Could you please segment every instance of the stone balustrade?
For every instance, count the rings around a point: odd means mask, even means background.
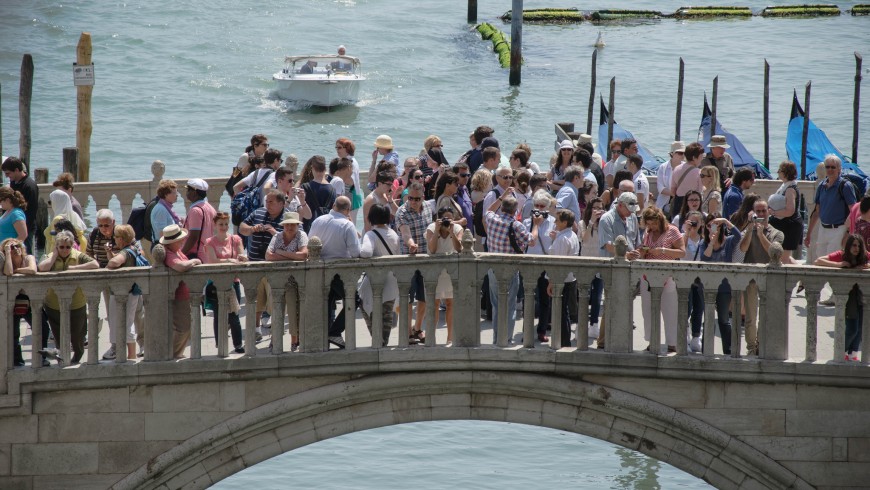
[[[319,240],[313,237],[309,245],[310,259],[304,262],[265,262],[198,266],[183,274],[159,265],[155,267],[54,273],[0,278],[0,312],[11,321],[14,299],[21,290],[29,296],[34,314],[33,325],[40,325],[41,306],[47,290],[53,289],[61,300],[61,338],[69,338],[68,308],[74,291],[79,287],[88,299],[88,346],[84,364],[99,365],[98,338],[109,333],[98,329],[99,304],[103,291],[127,293],[135,282],[142,288],[145,307],[145,361],[172,361],[172,302],[177,284],[183,280],[191,290],[192,336],[190,358],[202,358],[203,328],[199,312],[203,288],[210,279],[219,291],[220,311],[226,311],[236,277],[246,292],[245,357],[265,355],[256,349],[255,293],[258,284],[265,279],[273,294],[273,319],[288,316],[291,329],[299,327],[301,352],[314,353],[327,351],[327,297],[333,277],[341,277],[345,288],[344,305],[354,305],[354,293],[360,274],[367,273],[374,293],[373,332],[381,331],[381,293],[389,270],[397,277],[400,291],[407,291],[415,271],[422,272],[429,305],[435,305],[435,285],[443,269],[449,274],[454,288],[454,347],[480,347],[481,341],[480,288],[488,270],[493,269],[499,285],[498,348],[516,348],[508,346],[506,310],[509,278],[518,271],[526,281],[524,316],[521,320],[524,348],[535,348],[534,303],[534,280],[545,270],[554,286],[552,325],[560,325],[561,286],[569,271],[577,277],[581,312],[588,308],[588,288],[594,276],[599,273],[605,285],[606,352],[633,353],[632,312],[635,285],[644,274],[652,285],[652,318],[659,318],[661,286],[667,276],[676,280],[680,318],[688,318],[689,289],[696,280],[705,286],[706,306],[703,353],[706,358],[726,358],[714,355],[715,326],[713,316],[716,288],[726,278],[735,292],[743,291],[752,280],[757,284],[760,298],[760,359],[786,361],[793,353],[808,362],[817,361],[817,302],[824,284],[830,285],[836,302],[833,352],[824,358],[842,361],[844,352],[845,306],[848,293],[855,283],[866,290],[870,272],[825,269],[811,266],[783,266],[774,258],[769,265],[724,264],[671,261],[628,261],[618,258],[524,256],[472,253],[470,234],[466,234],[463,253],[450,256],[398,256],[321,262]],[[789,303],[797,283],[804,285],[807,303],[806,322],[790,331],[805,331],[805,352],[789,353]],[[350,308],[345,318],[347,350],[370,348],[356,345],[356,316]],[[577,356],[587,350],[587,315],[580,314],[577,330]],[[226,314],[219,316],[218,357],[228,357]],[[426,322],[426,346],[436,346],[434,308],[428,307]],[[678,328],[677,357],[687,356],[686,335],[687,321],[681,321]],[[407,332],[408,300],[403,293],[396,328]],[[731,358],[741,358],[740,328],[734,328]],[[271,356],[287,352],[282,335],[274,335]],[[11,366],[10,348],[0,351],[3,377]],[[659,320],[653,320],[652,345],[659,345]],[[561,345],[559,328],[552,328],[551,349]],[[10,321],[0,324],[0,335],[11,341]],[[869,315],[865,315],[863,345],[870,341]],[[41,346],[41,329],[33,328],[32,346]],[[61,357],[70,359],[70,344],[60,345]],[[398,349],[408,346],[407,335],[398,335]],[[124,349],[117,349],[116,363],[126,363]],[[41,369],[40,356],[32,356],[31,369]],[[124,344],[123,329],[118,329],[116,342]],[[372,340],[371,348],[381,348],[377,334]],[[739,300],[735,300],[731,311],[740,312]],[[155,257],[163,256],[162,246],[155,248]],[[865,349],[861,363],[869,362]]]

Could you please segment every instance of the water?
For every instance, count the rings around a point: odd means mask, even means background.
[[[301,448],[263,462],[221,481],[211,488],[223,490],[241,490],[262,486],[266,488],[317,488],[321,490],[354,488],[377,489],[408,488],[408,481],[421,490],[486,489],[518,489],[541,488],[553,489],[690,489],[713,488],[704,482],[669,465],[647,457],[640,453],[587,437],[551,429],[506,423],[471,421],[440,421],[400,425],[349,434]]]
[[[763,59],[771,64],[771,162],[785,158],[784,143],[793,90],[813,80],[812,118],[846,154],[851,154],[854,51],[870,54],[870,18],[763,19],[700,21],[665,20],[606,25],[524,26],[524,62],[521,87],[511,87],[489,46],[468,28],[463,1],[387,2],[382,0],[140,1],[59,2],[4,0],[0,4],[0,116],[4,154],[18,154],[17,96],[22,53],[32,53],[36,67],[32,113],[32,166],[49,168],[52,177],[60,171],[62,148],[75,145],[75,97],[71,69],[80,32],[92,32],[96,80],[93,97],[92,180],[148,179],[151,160],[164,160],[168,177],[226,176],[253,133],[267,133],[273,146],[304,160],[314,154],[332,155],[334,139],[347,136],[357,142],[357,157],[366,168],[374,139],[381,133],[391,134],[401,157],[417,153],[428,134],[440,134],[450,161],[467,149],[468,134],[481,123],[492,126],[504,149],[523,141],[532,145],[534,160],[545,164],[552,149],[555,122],[572,121],[585,130],[592,45],[601,30],[608,46],[598,53],[598,91],[606,94],[610,77],[617,77],[616,119],[654,152],[663,156],[673,138],[678,62],[682,56],[686,64],[682,138],[692,140],[700,120],[704,91],[711,92],[713,78],[719,75],[718,117],[759,159],[763,158]],[[379,488],[410,478],[425,488],[547,487],[598,488],[700,487],[704,483],[668,466],[608,444],[552,430],[506,424],[447,422],[388,427],[325,441],[258,465],[225,482],[223,488],[256,485]],[[346,44],[349,54],[360,57],[367,77],[359,104],[330,111],[301,108],[271,96],[271,77],[287,54],[333,53],[338,44]],[[511,3],[479,0],[479,19],[511,29],[497,19]],[[674,11],[682,3],[640,0],[631,7]],[[866,143],[870,137],[870,102],[864,99],[860,140]],[[596,1],[581,7],[591,9],[622,6],[617,2]],[[550,2],[526,1],[526,8],[558,5]],[[337,475],[334,463],[350,470]],[[858,2],[838,2],[843,10]],[[857,161],[867,162],[866,148]]]

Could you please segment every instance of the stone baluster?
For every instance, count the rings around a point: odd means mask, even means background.
[[[807,284],[805,286],[806,310],[806,331],[805,336],[806,340],[805,351],[805,361],[814,363],[817,359],[817,333],[818,311],[818,303],[821,292]]]
[[[354,351],[357,347],[356,342],[357,338],[356,325],[356,304],[355,302],[357,281],[352,276],[354,275],[347,273],[341,277],[344,287],[344,294],[343,307],[345,314],[345,339],[346,349]],[[324,297],[328,297],[325,293]]]
[[[622,293],[634,291],[635,284],[631,279],[631,270],[630,265],[624,258],[627,248],[627,240],[622,236],[618,236],[614,241],[615,254],[611,264],[611,279],[607,289],[612,293],[617,291],[621,294],[608,294],[606,303],[605,350],[609,352],[618,352],[627,353],[633,350],[633,295]]]
[[[325,267],[321,259],[322,242],[319,237],[310,237],[308,246],[309,254],[307,262],[308,266],[305,270],[305,276],[304,287],[299,288],[301,310],[300,321],[300,335],[301,349],[305,352],[318,352],[328,349],[326,333],[328,326],[325,303],[328,299],[329,286],[325,272]],[[330,273],[328,279],[330,282],[332,277]]]
[[[677,288],[678,301],[677,316],[677,332],[676,347],[678,356],[685,356],[688,352],[687,346],[688,324],[689,315],[688,311],[689,297],[691,293],[691,281],[687,281],[690,282],[690,287],[686,288]]]
[[[370,276],[373,299],[371,317],[371,337],[372,347],[377,349],[383,347],[383,283],[376,284]]]
[[[71,298],[73,293],[66,288],[57,288],[56,292],[59,299],[60,313],[60,339],[54,339],[58,344],[60,355],[64,363],[69,363],[71,358],[71,336],[70,313]]]
[[[463,250],[457,259],[457,278],[454,290],[454,313],[453,346],[458,347],[476,347],[480,345],[481,318],[480,311],[480,287],[478,263],[471,249],[473,241],[470,231],[466,229],[463,234]]]
[[[771,260],[765,273],[764,290],[759,289],[759,309],[757,322],[759,327],[759,357],[770,360],[785,360],[789,358],[789,305],[791,297],[791,288],[787,287],[786,278],[786,273],[782,267],[781,261],[782,249],[781,244],[774,242],[769,249]],[[760,332],[762,324],[764,332]]]
[[[494,332],[497,332],[497,343],[498,347],[508,347],[508,336],[508,308],[507,301],[511,278],[510,272],[505,272],[499,279],[497,272],[493,270],[494,277],[497,277],[498,301],[498,317],[500,321],[498,325],[493,325]],[[490,287],[494,287],[491,281]]]
[[[256,293],[260,278],[245,277],[241,280],[245,291],[246,307],[244,339],[245,357],[256,357],[256,336],[259,320],[256,314],[259,305],[257,304]]]
[[[201,359],[202,355],[202,322],[201,307],[203,296],[201,288],[191,288],[190,295],[191,332],[190,339],[190,359]]]
[[[0,348],[0,394],[5,394],[7,390],[6,376],[13,367],[14,359],[10,354],[12,350],[11,346],[19,339],[13,339],[13,324],[15,296],[14,293],[10,300],[6,295],[8,288],[8,279],[4,277],[0,286],[0,317],[8,319],[4,322],[0,323],[0,339],[6,339],[1,344],[7,346],[6,348]],[[31,349],[34,352],[38,349]]]
[[[650,308],[651,320],[651,326],[649,352],[657,357],[660,353],[661,337],[661,299],[663,287],[650,284],[651,300]],[[640,285],[641,288],[646,287],[643,279]]]
[[[219,357],[224,358],[229,357],[228,328],[228,317],[230,310],[230,294],[236,294],[232,289],[228,291],[217,288],[217,284],[215,284],[217,291],[218,312],[213,321],[217,322],[218,327],[216,335],[216,341]]]
[[[732,293],[731,310],[733,313],[732,339],[731,352],[731,358],[741,358],[741,342],[743,334],[743,327],[741,324],[741,318],[740,314],[741,308],[741,299],[745,291],[732,286]]]
[[[42,332],[43,310],[43,293],[35,294],[30,290],[28,296],[30,296],[32,317],[32,349],[31,368],[36,369],[42,368],[43,357],[36,352],[42,348],[43,337]]]
[[[552,311],[551,316],[551,334],[550,338],[551,342],[550,347],[557,350],[561,348],[562,338],[561,340],[562,332],[561,326],[563,313],[562,296],[562,291],[565,284],[559,281],[556,274],[550,274],[550,284],[552,285],[553,293],[551,304]]]
[[[109,314],[109,321],[113,322],[115,326],[114,331],[114,338],[110,340],[114,343],[116,353],[115,364],[127,363],[126,330],[127,332],[126,317],[126,309],[128,296],[121,292],[125,289],[121,287],[113,288],[113,293],[109,301],[113,301],[116,303],[115,312],[115,316],[113,319]]]
[[[300,335],[299,320],[299,286],[295,281],[291,281],[290,286],[285,289],[285,302],[287,310],[288,320],[288,329],[292,339],[295,335],[298,340]]]
[[[427,305],[427,309],[424,320],[425,329],[425,345],[428,347],[434,347],[436,344],[436,335],[439,316],[439,310],[438,303],[435,299],[435,289],[437,283],[424,276],[424,288]],[[437,282],[437,274],[435,277]]]
[[[535,285],[531,281],[527,281],[523,297],[524,304],[523,313],[523,348],[534,348],[537,336],[534,321],[534,315],[535,311],[534,304]],[[464,319],[464,317],[457,317],[454,312],[454,318],[459,318]],[[458,322],[454,321],[454,331]],[[531,277],[531,273],[526,275]],[[456,296],[453,301],[456,302]]]
[[[846,294],[839,293],[835,290],[833,296],[835,303],[834,340],[833,347],[833,362],[843,362],[845,354],[845,328],[846,306],[848,298],[848,288]]]
[[[167,361],[173,359],[173,335],[172,312],[177,282],[171,280],[167,269],[164,264],[165,256],[165,248],[158,243],[152,250],[152,270],[149,276],[149,294],[145,294],[143,299],[144,303],[146,324],[145,347],[145,361]]]
[[[578,313],[577,332],[576,336],[577,340],[577,351],[587,351],[589,342],[588,336],[589,328],[589,296],[591,287],[591,283],[581,279],[578,271],[574,273],[578,277],[577,286],[577,291],[579,295],[578,304]]]
[[[398,281],[399,297],[400,308],[399,317],[397,324],[398,333],[399,347],[409,347],[410,319],[410,313],[409,296],[408,292],[410,288],[410,281]]]
[[[272,327],[271,331],[272,349],[272,354],[282,354],[284,351],[284,326],[285,306],[286,300],[284,287],[272,287],[272,300],[273,306],[272,313]]]
[[[704,356],[712,356],[715,352],[715,332],[717,327],[716,308],[716,301],[718,290],[718,285],[711,287],[705,285],[704,292],[705,309],[704,313],[703,330],[703,343],[702,348]]]

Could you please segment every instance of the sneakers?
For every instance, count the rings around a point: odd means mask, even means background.
[[[546,334],[538,334],[537,339],[539,342],[544,343],[549,343],[550,341],[549,336],[548,338]]]
[[[692,337],[692,338],[689,345],[691,351],[697,353],[703,352],[702,351],[702,349],[700,337]]]
[[[297,352],[299,349],[299,342],[293,342],[295,343],[291,343],[291,352]]]
[[[243,354],[245,353],[245,349],[243,346],[239,346],[234,348],[234,352],[237,353]]]
[[[102,359],[107,360],[115,360],[116,358],[116,351],[114,345],[113,345],[103,354]]]
[[[328,342],[333,345],[337,346],[340,349],[345,349],[346,345],[344,339],[340,336],[332,336],[328,337]]]
[[[589,325],[588,332],[588,337],[591,338],[595,338],[597,339],[600,334],[600,328],[598,324],[599,323],[593,323]]]

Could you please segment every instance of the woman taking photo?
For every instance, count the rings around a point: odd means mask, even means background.
[[[832,253],[826,256],[816,259],[815,265],[825,267],[848,269],[870,269],[870,255],[867,251],[863,238],[855,233],[847,236],[843,249]],[[859,361],[858,351],[860,351],[860,345],[862,334],[863,310],[863,294],[856,283],[849,293],[845,309],[846,328],[845,333],[845,360]]]
[[[640,258],[647,260],[677,260],[685,257],[685,251],[682,236],[676,226],[668,223],[662,211],[654,206],[650,206],[643,211],[642,217],[646,227],[640,252]],[[668,277],[662,285],[656,284],[657,287],[664,287],[661,296],[660,313],[664,319],[665,333],[668,352],[676,352],[677,324],[677,292],[675,283],[672,277]],[[650,341],[652,324],[651,301],[651,284],[644,274],[640,284],[642,307],[644,319],[644,332],[645,340]],[[659,346],[649,345],[646,350],[659,354]]]
[[[26,226],[26,219],[25,212],[27,204],[22,194],[8,186],[0,187],[0,209],[2,209],[2,215],[0,215],[0,240],[4,240],[10,238],[14,238],[23,243],[27,238],[28,234]]]
[[[679,213],[673,217],[672,224],[674,225],[679,229],[683,229],[683,225],[689,212],[700,212],[701,209],[702,197],[700,192],[693,190],[689,190],[686,194],[683,200],[681,209],[677,211]]]
[[[701,244],[703,240],[701,232],[704,222],[703,214],[698,210],[686,212],[682,227],[683,233],[683,242],[686,253],[682,260],[698,262],[701,260]],[[691,286],[689,300],[689,315],[692,338],[689,345],[689,352],[702,352],[700,337],[704,309],[703,286],[696,280]]]
[[[459,183],[459,176],[453,172],[448,170],[442,173],[435,187],[435,209],[449,208],[453,211],[452,222],[459,225],[463,228],[467,226],[466,218],[462,215],[462,209],[456,201],[455,196],[458,191]],[[453,219],[458,216],[462,219]]]
[[[741,239],[741,231],[728,220],[717,214],[709,214],[705,220],[704,235],[704,240],[701,245],[701,261],[706,262],[731,263],[735,252]],[[731,350],[731,323],[729,314],[732,296],[731,286],[726,279],[718,286],[716,300],[716,315],[722,342],[723,353],[730,356]]]
[[[777,176],[783,182],[775,194],[769,196],[768,203],[771,216],[769,222],[771,226],[784,233],[783,246],[782,264],[791,264],[796,263],[792,255],[803,240],[803,222],[798,205],[799,193],[796,182],[797,172],[796,165],[789,161],[783,161],[779,166]]]

